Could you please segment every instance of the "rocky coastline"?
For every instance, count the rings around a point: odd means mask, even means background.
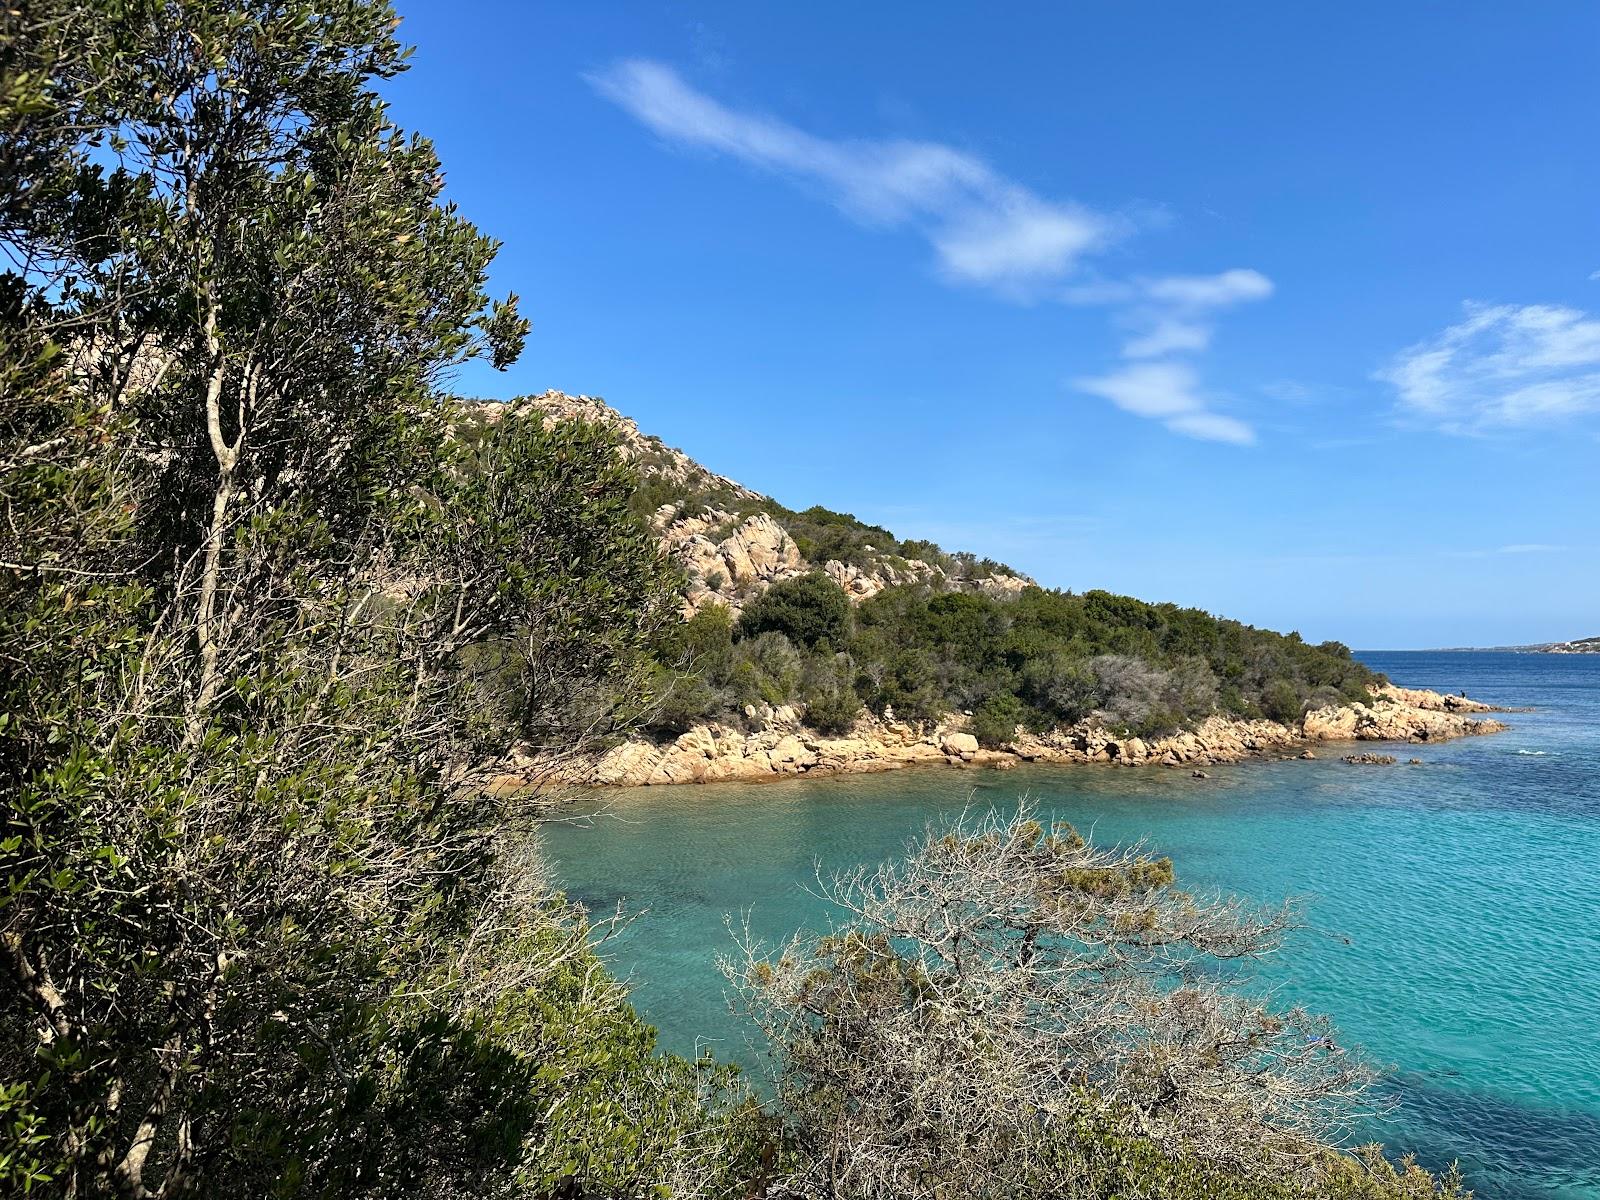
[[[538,780],[544,785],[591,788],[652,786],[722,782],[765,782],[789,778],[889,771],[921,764],[1005,769],[1025,763],[1191,768],[1261,757],[1317,757],[1313,746],[1344,742],[1434,742],[1501,731],[1505,725],[1482,714],[1501,710],[1463,696],[1386,685],[1369,704],[1333,706],[1310,711],[1295,725],[1214,715],[1188,730],[1149,739],[1118,734],[1090,721],[1038,735],[1021,730],[1004,746],[985,749],[968,729],[969,718],[958,714],[922,726],[863,715],[847,733],[831,736],[808,728],[792,706],[749,708],[743,728],[728,724],[699,725],[668,741],[629,740],[587,759],[554,765],[514,753],[499,787]]]

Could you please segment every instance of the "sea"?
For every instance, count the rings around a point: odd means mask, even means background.
[[[1028,798],[1045,818],[1069,821],[1098,841],[1143,844],[1172,858],[1185,887],[1300,904],[1304,925],[1248,982],[1281,1002],[1327,1013],[1382,1071],[1386,1112],[1358,1133],[1436,1169],[1455,1162],[1483,1200],[1600,1200],[1600,656],[1483,652],[1362,652],[1361,659],[1399,684],[1467,694],[1511,709],[1508,732],[1439,744],[1389,747],[1401,760],[1395,766],[1347,765],[1332,747],[1314,761],[1255,761],[1208,768],[1205,780],[1182,770],[1026,766],[1008,772],[936,768],[757,785],[724,784],[615,791],[564,808],[546,828],[547,846],[567,893],[601,916],[621,907],[634,921],[603,949],[665,1049],[692,1055],[706,1050],[761,1071],[762,1049],[730,1007],[716,957],[731,950],[736,926],[771,940],[830,921],[817,879],[837,869],[891,859],[930,824]]]

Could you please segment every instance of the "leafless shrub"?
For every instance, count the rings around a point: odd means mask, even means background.
[[[1068,826],[1044,827],[1026,804],[1012,816],[996,814],[929,831],[904,861],[836,875],[823,891],[846,914],[825,937],[800,936],[774,950],[744,938],[722,965],[738,999],[773,1046],[777,1089],[791,1116],[798,1161],[786,1191],[801,1196],[1006,1196],[1060,1194],[1060,1169],[1047,1169],[1067,1132],[1088,1113],[1115,1113],[1123,1128],[1171,1153],[1244,1170],[1294,1166],[1317,1156],[1357,1107],[1370,1072],[1334,1039],[1325,1021],[1296,1009],[1282,1014],[1230,987],[1228,964],[1275,950],[1292,921],[1289,908],[1260,909],[1233,898],[1199,898],[1175,888],[1171,863],[1133,848],[1096,849]]]

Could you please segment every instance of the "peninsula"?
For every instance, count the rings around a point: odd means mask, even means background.
[[[1339,642],[1312,643],[1193,610],[1106,593],[1049,591],[1007,565],[913,540],[819,506],[797,511],[699,464],[598,399],[552,392],[515,401],[470,404],[461,429],[466,437],[511,415],[538,414],[549,426],[576,422],[608,429],[637,476],[632,505],[677,573],[676,614],[654,643],[648,710],[621,736],[558,760],[530,745],[513,750],[500,786],[553,779],[571,786],[628,786],[772,779],[891,770],[924,763],[1004,768],[1023,762],[1194,767],[1269,755],[1315,757],[1315,744],[1338,741],[1435,741],[1502,730],[1489,705],[1458,696],[1398,687],[1366,668]]]

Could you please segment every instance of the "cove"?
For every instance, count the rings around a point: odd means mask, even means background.
[[[1395,1111],[1362,1132],[1435,1168],[1457,1158],[1481,1198],[1600,1199],[1600,655],[1368,653],[1362,659],[1403,685],[1454,691],[1534,711],[1511,714],[1508,733],[1401,749],[1401,766],[1350,766],[1330,747],[1318,761],[1254,762],[1209,768],[1210,778],[1196,781],[1184,770],[1053,767],[997,772],[933,768],[756,786],[722,784],[618,791],[563,809],[545,836],[564,888],[599,916],[619,904],[638,917],[608,951],[666,1048],[691,1055],[702,1047],[760,1070],[760,1055],[728,1008],[714,957],[731,946],[730,919],[771,940],[828,922],[827,906],[813,894],[817,872],[894,856],[926,823],[1029,796],[1046,818],[1070,821],[1098,841],[1144,843],[1173,859],[1186,887],[1232,891],[1266,902],[1299,897],[1307,927],[1257,972],[1256,985],[1335,1018],[1345,1038],[1388,1067]]]

